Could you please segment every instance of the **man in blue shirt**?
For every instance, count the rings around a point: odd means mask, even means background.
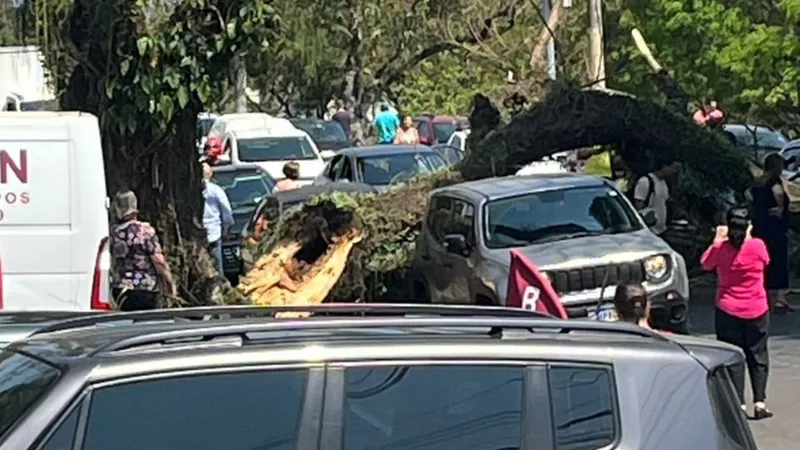
[[[203,224],[207,232],[208,248],[220,275],[224,275],[223,267],[222,244],[222,237],[227,234],[228,230],[234,223],[231,206],[228,198],[224,190],[216,184],[210,181],[213,175],[213,171],[207,163],[203,163],[204,190],[203,193],[205,204],[204,203]]]
[[[389,105],[385,103],[381,105],[381,110],[374,118],[373,123],[377,130],[378,134],[378,144],[393,144],[396,136],[397,130],[401,124],[397,114],[391,111],[390,110]]]

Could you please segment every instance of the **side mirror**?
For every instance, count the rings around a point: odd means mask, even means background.
[[[645,213],[644,212],[643,219],[644,221],[646,226],[650,227],[654,226],[657,222],[657,219],[654,211],[650,210]]]
[[[444,239],[444,245],[448,252],[448,253],[455,254],[461,256],[469,256],[469,246],[464,235],[458,234],[452,234],[450,235],[446,235]]]

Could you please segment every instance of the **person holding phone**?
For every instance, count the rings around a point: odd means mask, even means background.
[[[701,264],[704,270],[717,272],[717,288],[715,318],[714,322],[717,339],[741,348],[744,353],[747,369],[749,373],[755,406],[753,417],[757,420],[773,416],[766,406],[766,390],[769,367],[768,343],[770,314],[767,294],[764,283],[765,270],[770,261],[766,245],[761,239],[750,236],[749,214],[747,208],[732,208],[727,215],[727,226],[717,226],[715,240],[702,255]],[[731,375],[744,409],[744,366],[739,365],[731,367]]]

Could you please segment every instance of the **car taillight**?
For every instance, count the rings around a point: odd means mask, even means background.
[[[112,310],[112,305],[110,301],[109,284],[110,256],[108,246],[108,237],[101,240],[96,257],[91,295],[90,306],[92,310]]]

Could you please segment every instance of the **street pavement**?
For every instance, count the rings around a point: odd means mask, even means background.
[[[800,307],[796,313],[773,317],[771,323],[771,336],[769,344],[770,356],[770,373],[767,396],[767,405],[776,414],[773,418],[760,421],[750,421],[750,426],[760,450],[796,450],[800,448]],[[692,287],[692,300],[690,322],[692,333],[713,337],[713,314],[714,288],[713,283],[706,280],[698,280]],[[750,398],[749,380],[746,388],[748,399],[748,409],[752,414],[752,402]],[[800,306],[800,296],[794,295],[789,298],[793,305]]]

